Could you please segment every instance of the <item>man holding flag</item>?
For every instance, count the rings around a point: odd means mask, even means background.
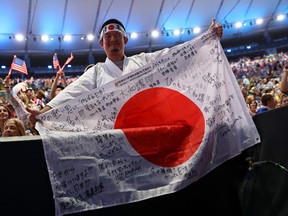
[[[219,40],[222,36],[222,26],[217,26],[214,18],[208,30],[191,41],[151,53],[143,53],[129,57],[124,56],[124,48],[128,41],[125,28],[119,20],[111,19],[103,24],[100,30],[100,43],[107,56],[105,63],[98,63],[89,69],[78,79],[70,84],[53,99],[47,105],[42,111],[27,109],[30,113],[29,121],[37,121],[36,127],[42,138],[49,173],[54,196],[56,215],[60,215],[112,206],[139,201],[177,191],[197,180],[225,161],[235,156],[245,149],[257,143],[260,139],[237,83],[222,49]]]

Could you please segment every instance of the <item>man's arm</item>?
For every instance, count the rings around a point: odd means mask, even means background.
[[[35,125],[36,121],[37,121],[36,117],[41,114],[46,112],[52,109],[50,106],[46,105],[43,109],[40,110],[32,109],[28,107],[26,107],[26,109],[30,114],[28,116],[28,120],[31,124]]]

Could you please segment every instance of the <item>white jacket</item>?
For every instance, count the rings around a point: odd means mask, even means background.
[[[70,84],[48,103],[47,105],[53,108],[84,93],[101,86],[115,79],[120,77],[125,74],[132,72],[141,67],[166,54],[169,50],[169,48],[167,48],[151,53],[142,53],[129,57],[124,56],[123,71],[118,68],[110,59],[106,58],[106,61],[97,63],[97,64],[89,69],[84,73],[76,80]],[[170,48],[170,50],[176,48],[177,46],[172,47],[174,48]]]

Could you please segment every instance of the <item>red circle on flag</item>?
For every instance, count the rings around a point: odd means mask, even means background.
[[[109,25],[108,28],[110,30],[114,30],[115,26],[114,28],[114,25]]]
[[[205,124],[204,117],[201,111],[195,103],[179,92],[166,88],[151,88],[138,93],[128,100],[121,109],[116,119],[114,129],[121,129],[125,134],[129,142],[136,151],[144,158],[152,163],[165,167],[174,167],[187,161],[196,152],[200,145],[204,136]]]

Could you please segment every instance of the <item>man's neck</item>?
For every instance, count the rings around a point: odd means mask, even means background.
[[[124,59],[124,53],[123,53],[119,51],[120,52],[113,52],[115,53],[111,52],[110,51],[109,55],[106,56],[113,62],[117,62],[125,60]]]
[[[120,60],[122,61],[117,61],[113,63],[120,69],[123,70],[123,64],[124,60]]]

